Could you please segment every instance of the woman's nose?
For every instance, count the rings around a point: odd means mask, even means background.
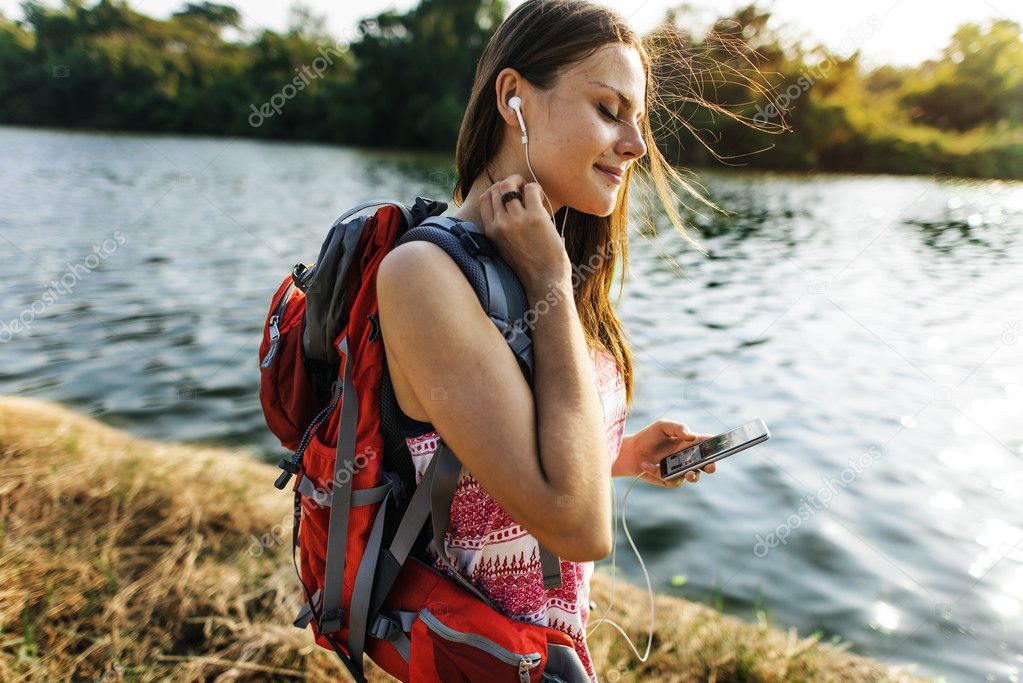
[[[647,148],[640,130],[638,126],[630,125],[622,127],[626,131],[618,141],[617,149],[617,153],[624,157],[636,160],[644,156]]]

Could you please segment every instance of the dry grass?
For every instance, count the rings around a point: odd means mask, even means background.
[[[287,680],[350,680],[335,656],[312,645],[310,634],[290,626],[298,601],[298,586],[290,561],[290,496],[271,487],[276,470],[237,452],[156,443],[135,438],[53,404],[20,398],[1,398],[0,403],[0,680]],[[612,626],[602,625],[590,643],[602,680],[701,681],[901,681],[918,680],[830,646],[720,615],[708,607],[660,595],[657,604],[659,623],[652,653],[646,664],[637,662]],[[619,580],[614,617],[636,642],[646,646],[645,593]],[[607,577],[598,571],[592,584],[593,599],[606,606],[610,586]],[[371,682],[393,680],[366,660]]]

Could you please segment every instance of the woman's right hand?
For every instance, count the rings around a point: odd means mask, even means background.
[[[562,240],[543,202],[543,192],[538,182],[526,183],[521,175],[515,174],[496,183],[481,195],[480,202],[484,235],[493,241],[501,256],[517,274],[528,294],[536,297],[543,289],[571,282],[571,263]],[[518,189],[523,195],[523,200],[513,199],[504,204],[501,199],[503,193]]]

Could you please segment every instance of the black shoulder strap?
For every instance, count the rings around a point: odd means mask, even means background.
[[[401,237],[395,245],[415,240],[429,241],[443,248],[460,268],[472,286],[482,306],[510,346],[529,385],[533,384],[533,363],[531,330],[524,320],[529,307],[526,295],[520,280],[511,268],[500,256],[496,248],[477,226],[470,222],[442,216],[427,219]]]

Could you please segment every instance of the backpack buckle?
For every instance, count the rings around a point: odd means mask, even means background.
[[[320,634],[329,635],[341,630],[344,611],[342,607],[335,610],[325,610],[322,615],[318,623],[318,630]]]
[[[299,474],[299,466],[288,459],[284,458],[278,463],[278,467],[283,470],[282,474],[278,477],[274,484],[277,489],[283,490],[293,475]]]
[[[302,292],[307,292],[309,286],[309,282],[313,277],[316,269],[300,262],[295,265],[292,270],[291,276],[294,283]]]
[[[372,637],[388,641],[392,641],[401,631],[401,625],[399,621],[390,616],[379,613],[367,633]]]
[[[498,255],[498,253],[492,242],[484,235],[467,229],[457,224],[452,230],[457,235],[459,240],[467,250],[474,257],[481,255],[491,258]]]
[[[440,201],[417,196],[410,212],[412,217],[412,224],[417,225],[427,218],[442,214],[447,207],[445,202]]]

